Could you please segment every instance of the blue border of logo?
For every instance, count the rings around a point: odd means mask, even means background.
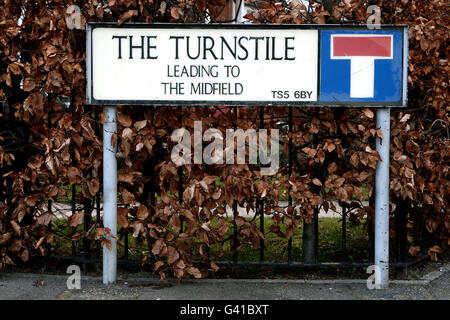
[[[403,62],[403,38],[402,31],[391,30],[321,30],[321,41],[320,74],[320,79],[319,102],[335,102],[343,101],[347,102],[351,101],[358,102],[397,102],[402,100],[402,94],[403,74],[402,70]],[[379,59],[375,61],[374,98],[350,98],[350,60],[332,60],[330,57],[331,50],[330,45],[331,34],[356,34],[381,35],[379,34],[393,35],[393,59]]]

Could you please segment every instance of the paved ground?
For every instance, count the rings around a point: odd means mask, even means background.
[[[201,300],[205,299],[222,300],[238,299],[269,300],[308,300],[312,299],[329,300],[349,300],[384,299],[395,300],[399,299],[422,300],[450,300],[450,263],[415,281],[392,281],[388,289],[382,290],[367,290],[365,280],[250,280],[190,280],[184,281],[179,285],[173,282],[162,284],[157,278],[137,277],[118,280],[116,284],[103,286],[101,278],[91,277],[81,277],[81,290],[69,290],[66,285],[67,277],[62,275],[27,274],[21,273],[0,273],[0,299],[16,300],[29,299],[71,300],[118,299],[149,300]]]

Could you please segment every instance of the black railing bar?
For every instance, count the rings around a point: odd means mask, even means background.
[[[89,213],[90,214],[85,214],[83,218],[84,222],[84,227],[83,229],[85,233],[85,237],[82,242],[83,246],[84,256],[87,259],[91,257],[91,242],[90,240],[86,238],[86,234],[89,232],[91,224],[92,219],[93,203],[91,199],[87,197],[84,201],[83,209],[85,213]],[[85,274],[87,274],[87,264],[83,264],[84,275]]]
[[[342,206],[342,262],[344,263],[346,260],[346,254],[347,256],[346,249],[346,225],[347,209],[347,205],[344,201],[341,206]]]
[[[233,205],[233,259],[234,263],[237,263],[238,259],[238,247],[237,240],[238,242],[237,229],[236,218],[235,214],[237,211],[237,204],[236,200],[234,200]],[[237,106],[233,106],[233,110],[235,118],[234,124],[233,125],[235,131],[237,127],[236,122],[238,118],[237,110]]]
[[[293,138],[289,137],[289,157],[288,161],[289,165],[288,170],[288,178],[289,180],[292,174],[293,148],[292,139]],[[288,112],[289,120],[288,118],[289,124],[288,122],[289,133],[292,133],[293,126],[292,107],[288,107],[289,109],[289,114]],[[288,254],[288,263],[291,263],[292,257],[292,237],[290,237],[288,241],[288,248],[287,246]],[[294,212],[292,205],[291,186],[289,183],[288,202],[288,206],[293,210],[289,213],[293,214]]]
[[[262,199],[260,199],[259,207],[260,219],[260,231],[264,236],[264,203]],[[260,238],[260,262],[263,262],[264,260],[264,239],[262,238]]]
[[[52,214],[53,213],[52,208],[52,201],[50,200],[48,200],[48,206],[47,204],[48,209],[48,213],[49,212]],[[52,229],[52,221],[51,219],[48,225],[48,229],[50,233]]]
[[[260,216],[260,231],[264,236],[264,200],[260,198],[259,201],[258,207]],[[264,108],[265,107],[261,106],[259,111],[259,128],[262,129],[264,128]],[[260,262],[264,262],[264,239],[260,237]]]
[[[396,210],[397,211],[396,220],[396,237],[395,235],[396,243],[396,249],[397,261],[400,261],[401,259],[401,254],[400,231],[400,226],[401,222],[400,215],[401,213],[398,211],[402,211],[401,205],[400,207],[397,203],[395,211]]]
[[[314,212],[314,219],[315,229],[314,227],[315,233],[314,231],[315,235],[314,245],[315,249],[314,258],[315,263],[318,264],[319,248],[319,222],[318,224],[319,219],[318,217],[319,213],[319,209],[315,207]]]
[[[366,268],[372,265],[371,263],[325,263],[327,262],[319,263],[314,263],[310,264],[299,262],[293,262],[289,263],[283,262],[237,262],[239,263],[217,261],[216,264],[220,267],[276,267],[285,268],[283,267],[294,268]],[[410,261],[412,262],[397,263],[397,262],[390,264],[390,267],[397,268],[401,268],[410,267],[411,265],[416,263],[416,261]]]
[[[178,170],[178,198],[180,205],[181,207],[183,203],[183,174],[182,167],[179,167]],[[180,125],[180,127],[183,127],[182,118],[182,113],[183,111],[182,106],[179,106],[178,109],[179,110],[178,121]],[[183,218],[180,214],[180,233],[184,232],[183,231]]]
[[[220,267],[269,267],[292,268],[366,268],[373,264],[369,263],[343,263],[327,262],[307,264],[308,263],[294,262],[289,263],[283,262],[238,262],[236,263],[224,261],[216,261],[215,263]],[[82,263],[91,264],[102,264],[102,259],[88,259],[81,257],[59,256],[48,256],[44,258],[47,260],[63,261],[84,264]],[[424,260],[414,261],[398,263],[398,262],[388,264],[392,268],[402,268],[411,267]],[[118,265],[142,265],[142,261],[138,260],[130,260],[118,259]],[[200,265],[204,262],[196,262],[196,264]]]
[[[128,229],[129,228],[125,229],[124,234],[125,239],[124,240],[124,259],[127,260],[128,260]]]
[[[236,202],[234,202],[233,209],[233,259],[234,263],[237,263],[238,258],[238,254],[237,233],[237,229],[236,218],[235,213],[237,210]]]
[[[406,210],[405,209],[407,208],[403,208],[404,210],[402,216],[402,223],[400,227],[400,231],[401,235],[400,234],[401,244],[401,260],[398,262],[404,262],[407,257],[408,253],[408,244],[407,235],[408,231],[407,228],[408,218],[408,214]]]
[[[71,189],[72,193],[71,202],[72,215],[75,215],[76,211],[76,186],[72,184]],[[72,256],[76,256],[76,242],[74,241],[73,240],[71,245],[72,249]],[[72,237],[75,232],[76,232],[76,228],[74,227],[71,228],[72,232]]]

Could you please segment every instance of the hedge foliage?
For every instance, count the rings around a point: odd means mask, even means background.
[[[295,167],[290,176],[286,159],[275,177],[261,176],[257,165],[185,165],[178,169],[170,159],[171,133],[181,127],[193,129],[193,120],[202,120],[204,128],[257,128],[260,124],[257,108],[240,108],[238,120],[228,109],[217,108],[137,107],[120,106],[118,119],[120,124],[115,140],[119,153],[119,181],[120,203],[127,205],[119,208],[119,223],[137,238],[148,243],[151,249],[144,260],[163,276],[170,271],[179,279],[189,276],[206,277],[209,270],[218,270],[208,251],[210,244],[234,241],[226,236],[234,219],[224,214],[227,206],[248,203],[250,208],[261,200],[266,201],[265,214],[276,223],[270,231],[288,239],[303,220],[310,222],[318,205],[332,211],[334,200],[348,202],[353,210],[349,218],[355,223],[365,216],[374,217],[373,207],[363,205],[364,189],[373,201],[374,175],[378,155],[375,150],[375,137],[380,134],[375,125],[374,108],[304,108],[295,110],[293,134],[282,129],[283,146],[285,153],[292,137]],[[85,106],[85,30],[69,29],[66,24],[66,10],[71,4],[81,8],[81,24],[94,21],[125,22],[203,22],[207,18],[213,22],[226,2],[219,0],[118,0],[58,1],[0,0],[0,100],[6,101],[9,109],[0,114],[0,268],[29,260],[32,255],[46,255],[55,239],[62,236],[49,227],[54,216],[46,210],[48,201],[57,202],[68,194],[68,185],[79,185],[80,193],[77,202],[86,204],[68,221],[75,230],[71,239],[96,239],[106,242],[107,231],[100,224],[84,231],[80,226],[94,196],[100,191],[102,176],[101,106]],[[424,252],[435,258],[443,246],[450,245],[449,178],[449,39],[448,3],[436,0],[324,1],[308,8],[298,1],[249,1],[257,8],[245,17],[255,23],[345,23],[364,24],[368,18],[367,7],[372,4],[380,5],[383,24],[409,24],[409,104],[407,109],[392,109],[391,162],[391,201],[395,206],[392,216],[405,209],[408,215],[409,254]],[[240,243],[247,242],[258,248],[263,237],[255,222],[236,216],[235,220]],[[413,235],[414,223],[422,225],[442,241],[440,246],[420,247]],[[286,120],[287,109],[265,107],[264,128],[275,128],[280,120]],[[290,192],[296,208],[280,208],[277,203]],[[178,194],[180,174],[182,178],[182,195]],[[202,263],[195,263],[193,256],[202,256]],[[392,221],[392,237],[396,229]]]

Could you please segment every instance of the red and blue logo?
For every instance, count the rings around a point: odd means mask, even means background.
[[[337,103],[341,101],[350,102],[379,102],[396,104],[402,101],[403,67],[403,36],[402,31],[391,30],[387,31],[381,30],[321,30],[320,85],[320,95],[319,100],[324,103],[329,102]]]

